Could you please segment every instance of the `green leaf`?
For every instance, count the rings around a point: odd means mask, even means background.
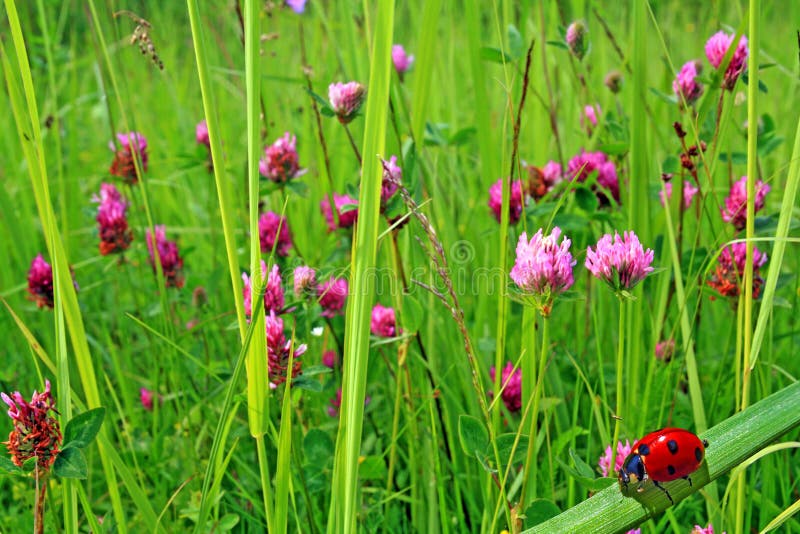
[[[296,195],[302,198],[306,198],[308,193],[308,186],[305,182],[297,180],[291,180],[285,183],[287,189]]]
[[[628,152],[630,148],[629,143],[625,142],[613,142],[611,143],[606,143],[599,146],[599,150],[610,156],[619,156],[623,155]]]
[[[304,375],[296,376],[292,381],[292,389],[300,389],[315,392],[321,392],[323,389],[323,385],[318,381]]]
[[[662,164],[662,173],[675,173],[679,171],[680,167],[680,162],[678,158],[674,155],[670,155],[666,157]]]
[[[517,59],[521,58],[525,51],[523,41],[519,31],[512,23],[508,27],[508,31],[509,53],[512,58]]]
[[[63,478],[83,479],[87,478],[88,471],[86,459],[81,449],[74,447],[62,450],[59,454],[53,466],[53,471],[56,476]]]
[[[558,515],[561,511],[555,503],[546,499],[534,499],[525,511],[525,528],[530,528]]]
[[[594,478],[594,471],[574,450],[570,448],[569,453],[577,471],[579,472],[581,476],[589,478]]]
[[[568,46],[563,42],[561,41],[552,40],[550,41],[546,41],[546,44],[552,46],[566,50],[569,50]]]
[[[360,480],[381,480],[385,478],[387,470],[385,460],[380,456],[371,455],[363,458],[363,459],[360,463],[358,472]]]
[[[596,212],[599,208],[599,201],[596,194],[587,188],[583,187],[580,187],[575,190],[575,199],[579,207],[590,214]]]
[[[309,366],[308,368],[304,367],[302,376],[307,377],[315,376],[319,375],[332,373],[332,369],[324,365],[315,365],[313,366]]]
[[[450,138],[449,143],[450,146],[459,146],[464,144],[470,141],[474,136],[476,132],[476,128],[472,127],[468,127],[462,129],[457,132]]]
[[[67,424],[64,433],[64,449],[71,448],[85,448],[93,441],[100,429],[105,415],[106,409],[102,406],[79,414],[71,419]]]
[[[303,447],[306,463],[316,465],[326,465],[332,460],[334,452],[334,443],[327,433],[319,429],[313,428],[307,433],[303,440]]]
[[[659,98],[668,103],[673,105],[678,103],[677,97],[673,94],[668,94],[651,87],[650,92],[655,95]]]
[[[459,418],[458,426],[460,443],[465,453],[471,456],[476,453],[481,454],[487,447],[489,443],[488,432],[486,428],[481,421],[472,416],[461,414]]]
[[[417,332],[424,319],[424,310],[421,304],[411,295],[406,295],[403,300],[402,314],[401,315],[403,322],[403,331],[410,334]]]
[[[16,465],[11,461],[11,459],[5,456],[0,456],[0,471],[4,472],[8,474],[22,474],[22,470]]]
[[[232,530],[239,522],[241,518],[237,515],[232,513],[228,513],[221,518],[213,530],[215,532],[228,532]]]
[[[327,116],[333,116],[334,113],[329,104],[327,100],[320,95],[311,90],[306,87],[305,90],[312,98],[312,99],[316,101],[320,108],[320,112],[325,115],[326,111],[331,114]]]
[[[524,461],[529,443],[529,439],[527,435],[520,435],[518,444],[514,452],[513,458],[511,458],[512,449],[517,436],[513,433],[506,433],[498,436],[495,440],[497,447],[499,457],[501,461],[507,461],[510,459],[512,463]],[[491,443],[485,451],[490,457],[493,453]]]
[[[511,62],[513,59],[510,55],[503,53],[500,49],[493,47],[482,47],[480,51],[481,53],[481,59],[487,61],[502,64]]]

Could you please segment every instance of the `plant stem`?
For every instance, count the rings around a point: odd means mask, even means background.
[[[626,312],[628,304],[625,298],[620,297],[620,301],[618,338],[618,348],[616,366],[616,405],[613,437],[611,444],[611,456],[609,466],[609,474],[612,474],[615,470],[617,450],[617,443],[619,439],[620,429],[622,419],[620,414],[623,410],[623,383],[624,361],[624,342],[626,330]]]
[[[549,350],[549,322],[548,318],[542,315],[541,327],[541,350],[539,356],[538,368],[535,375],[536,382],[533,394],[533,401],[530,419],[530,426],[528,448],[526,459],[526,469],[524,473],[525,478],[523,484],[520,500],[524,505],[524,501],[528,488],[530,486],[532,495],[536,495],[536,487],[537,479],[535,474],[531,472],[533,464],[533,452],[535,448],[539,407],[539,403],[543,388],[544,376]]]
[[[36,468],[36,482],[38,487],[36,492],[35,501],[34,528],[34,534],[44,534],[44,509],[47,484],[47,475],[46,473],[40,477],[39,475],[41,471],[39,467]]]

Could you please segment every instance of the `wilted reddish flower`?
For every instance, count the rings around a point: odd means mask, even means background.
[[[744,70],[749,52],[747,44],[748,41],[746,36],[742,35],[725,72],[722,85],[723,89],[732,90],[738,77]],[[705,46],[705,50],[707,58],[714,68],[719,68],[734,38],[734,34],[728,34],[723,31],[720,31],[709,38]]]
[[[402,82],[405,73],[410,69],[414,61],[414,56],[407,54],[403,46],[398,44],[392,46],[392,58],[394,66]]]
[[[509,224],[515,224],[520,220],[524,206],[524,200],[523,189],[521,180],[515,180],[511,185],[509,205]],[[491,209],[496,220],[500,223],[502,208],[502,198],[503,178],[496,181],[489,189],[489,196],[488,205]]]
[[[265,156],[259,160],[259,171],[261,175],[276,183],[282,184],[305,174],[306,170],[299,167],[299,157],[296,147],[296,137],[286,132],[283,137],[279,138],[271,145],[265,149]]]
[[[610,465],[612,453],[612,449],[610,445],[606,447],[605,452],[598,460],[598,465],[603,477],[615,476],[613,475],[620,470],[625,459],[631,452],[632,448],[628,440],[626,440],[624,445],[620,440],[617,444],[617,454],[615,458],[615,463],[614,470],[610,472]]]
[[[38,308],[47,307],[52,309],[54,305],[53,275],[51,266],[39,253],[32,262],[27,276],[28,284],[28,290],[32,298],[37,304]]]
[[[623,81],[623,77],[622,73],[618,70],[612,70],[605,76],[604,81],[604,85],[613,93],[619,93],[621,90]]]
[[[338,220],[338,228],[350,228],[355,224],[358,214],[358,200],[346,195],[333,194]],[[337,227],[330,207],[330,203],[327,196],[320,201],[320,208],[326,220],[329,232],[333,232]]]
[[[563,180],[563,174],[562,167],[558,162],[550,161],[541,168],[528,164],[523,164],[524,169],[528,172],[527,193],[535,200],[539,200],[552,190],[555,186]]]
[[[262,278],[266,278],[266,284],[264,296],[264,307],[265,313],[275,312],[280,314],[283,310],[285,301],[284,292],[282,286],[282,279],[277,265],[273,265],[271,271],[267,275],[267,265],[263,259],[260,263],[261,266]],[[243,294],[245,314],[249,317],[252,315],[252,283],[250,278],[246,273],[242,273],[243,285]]]
[[[155,244],[157,248],[160,263],[165,280],[166,287],[172,287],[181,288],[184,284],[184,279],[182,271],[183,265],[183,260],[179,254],[176,242],[166,240],[165,225],[157,225],[155,228]],[[149,261],[154,272],[156,272],[153,237],[150,229],[147,228],[146,238],[149,255]]]
[[[694,197],[700,190],[689,180],[685,180],[683,187],[684,208],[689,208]],[[668,201],[671,197],[673,188],[672,182],[664,182],[664,188],[666,192],[666,198]],[[662,206],[666,205],[664,191],[660,191],[659,196]]]
[[[741,230],[745,228],[746,224],[747,182],[747,176],[742,176],[739,180],[732,185],[728,196],[725,200],[725,207],[721,209],[721,214],[724,221],[732,223],[737,230]],[[755,191],[754,210],[757,214],[764,206],[765,197],[771,188],[761,180],[757,180],[755,184]]]
[[[574,284],[573,267],[576,263],[569,251],[571,243],[570,239],[564,238],[558,243],[562,231],[556,226],[549,235],[543,237],[543,230],[539,229],[535,235],[529,241],[525,232],[520,236],[516,250],[516,261],[509,275],[519,288],[534,299],[534,303],[544,316],[548,316],[551,310],[554,297],[569,289]]]
[[[583,150],[569,161],[567,173],[570,178],[578,182],[584,182],[593,172],[597,171],[597,183],[600,187],[595,191],[601,204],[609,204],[609,199],[601,189],[607,190],[616,201],[620,202],[619,187],[619,183],[615,165],[608,158],[603,152],[586,152]]]
[[[598,241],[594,251],[590,246],[587,250],[585,265],[594,276],[606,282],[617,292],[630,290],[653,271],[652,263],[654,258],[654,253],[650,248],[645,251],[634,232],[624,232],[622,240],[616,231],[613,237],[607,233]]]
[[[46,379],[44,392],[40,393],[34,392],[30,402],[25,401],[20,392],[15,392],[10,396],[5,393],[0,393],[0,397],[9,407],[8,414],[13,422],[13,429],[7,442],[4,442],[11,456],[13,463],[21,468],[28,459],[36,458],[36,465],[38,470],[47,471],[52,465],[60,452],[62,437],[59,424],[53,414],[57,413],[55,409],[55,402],[51,394],[51,383]]]
[[[366,90],[363,85],[356,81],[352,81],[347,83],[334,83],[329,85],[329,99],[334,112],[341,123],[346,124],[353,120],[358,112],[365,98]]]
[[[708,285],[716,290],[725,297],[736,298],[740,294],[746,263],[746,242],[737,242],[723,249],[718,258],[718,262],[714,273],[708,281]],[[754,245],[753,252],[753,298],[758,298],[764,280],[759,276],[758,269],[764,265],[768,259],[767,254],[760,251]]]
[[[328,317],[344,314],[346,300],[349,290],[348,281],[343,278],[337,278],[331,277],[326,281],[318,285],[316,290],[320,304],[323,310],[321,316]]]
[[[514,369],[514,365],[509,361],[502,371],[501,386],[501,396],[502,400],[509,412],[517,412],[520,410],[522,401],[522,374],[521,369]],[[493,365],[490,370],[490,376],[493,383],[496,377],[495,367]]]
[[[588,31],[584,22],[579,20],[571,23],[568,27],[566,33],[566,42],[569,50],[577,59],[582,60],[587,50],[588,46],[586,35]]]
[[[655,358],[666,363],[670,362],[674,356],[676,344],[674,339],[669,339],[658,342],[655,347]]]
[[[283,257],[287,257],[292,246],[292,237],[286,217],[281,216],[276,213],[270,211],[263,213],[258,221],[260,241],[261,253],[270,254],[274,248],[277,255]]]
[[[693,60],[684,64],[672,84],[673,91],[681,104],[684,100],[687,105],[693,104],[703,94],[703,87],[696,79],[697,75],[702,71],[702,65],[697,61]]]
[[[380,304],[376,304],[372,309],[370,330],[373,335],[380,337],[385,337],[390,338],[396,336],[396,319],[395,310],[390,307],[385,307]]]
[[[126,214],[128,205],[114,185],[107,183],[102,183],[99,196],[92,197],[92,202],[99,202],[96,220],[99,226],[99,233],[100,241],[99,248],[101,255],[123,252],[128,249],[133,239],[133,234],[128,225]]]
[[[131,132],[127,133],[118,133],[116,137],[120,147],[118,150],[113,141],[109,143],[109,148],[116,153],[109,170],[110,174],[122,178],[124,183],[131,185],[136,184],[139,178],[135,167],[134,158],[138,156],[140,159],[141,171],[146,173],[148,166],[147,141],[143,135],[137,132]]]
[[[306,344],[295,345],[292,352],[293,339],[287,340],[284,334],[284,327],[283,320],[275,314],[273,310],[265,317],[266,327],[269,377],[271,384],[278,385],[286,381],[290,354],[293,359],[291,378],[301,374],[301,362],[300,357],[305,353],[307,348]]]

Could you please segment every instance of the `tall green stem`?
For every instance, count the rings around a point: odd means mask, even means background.
[[[626,313],[628,305],[628,301],[624,298],[620,297],[619,323],[618,334],[619,338],[616,365],[616,405],[613,438],[611,444],[611,457],[609,465],[609,473],[612,474],[615,468],[616,463],[617,447],[616,445],[619,439],[621,420],[621,414],[623,410],[624,370],[624,345],[626,330]]]
[[[537,480],[536,475],[533,471],[533,457],[536,439],[539,405],[543,388],[544,376],[549,350],[549,319],[542,315],[541,342],[541,349],[539,355],[538,369],[536,370],[530,424],[530,431],[524,476],[525,476],[520,500],[523,504],[529,487],[531,488],[531,493],[536,496],[536,488]]]
[[[755,183],[758,172],[757,162],[758,120],[758,94],[759,74],[758,70],[759,46],[760,0],[749,0],[749,41],[750,51],[748,75],[748,123],[747,156],[746,249],[745,269],[743,282],[744,304],[742,330],[743,347],[741,410],[745,410],[749,404],[750,381],[752,369],[750,364],[753,332],[753,260],[754,244],[752,240],[754,233],[755,205]],[[738,477],[736,493],[736,521],[734,530],[737,534],[743,532],[744,526],[746,482],[746,475],[744,469]],[[736,46],[735,41],[731,46]]]

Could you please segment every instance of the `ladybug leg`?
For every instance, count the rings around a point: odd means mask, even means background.
[[[654,480],[654,485],[663,491],[669,499],[672,504],[674,505],[674,501],[671,496],[667,489],[658,482]]]
[[[688,481],[690,487],[692,487],[693,486],[691,478],[687,475],[681,478],[686,479],[684,480]]]

